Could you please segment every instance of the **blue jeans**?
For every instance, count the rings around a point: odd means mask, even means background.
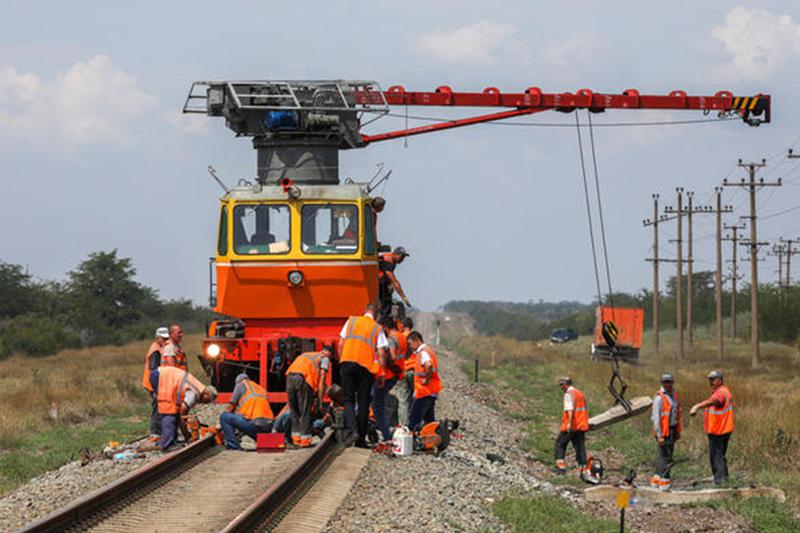
[[[430,395],[420,398],[415,398],[413,403],[408,427],[414,432],[419,424],[423,422],[426,424],[435,421],[435,407],[436,395]]]
[[[392,440],[392,435],[389,427],[386,409],[386,401],[388,394],[397,382],[397,378],[393,378],[386,381],[383,387],[377,387],[377,384],[373,384],[372,391],[372,402],[376,423],[383,436],[383,441]]]
[[[174,414],[162,414],[160,417],[161,430],[160,439],[160,446],[163,452],[165,451],[175,443],[178,425],[178,415]]]
[[[220,416],[220,422],[224,436],[224,441],[226,448],[234,450],[241,450],[240,442],[234,430],[239,430],[255,440],[259,429],[249,420],[240,414],[228,412],[223,412]]]

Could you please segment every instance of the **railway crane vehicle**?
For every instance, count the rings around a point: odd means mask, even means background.
[[[285,403],[285,370],[297,354],[337,342],[346,317],[362,313],[366,304],[378,300],[379,245],[376,220],[385,200],[373,195],[370,184],[339,180],[339,150],[364,148],[372,143],[470,125],[525,116],[550,110],[565,113],[585,110],[595,114],[614,109],[642,110],[649,109],[694,110],[724,118],[739,117],[751,127],[771,121],[769,95],[737,96],[725,90],[709,96],[693,96],[677,89],[665,95],[645,95],[632,88],[617,94],[602,94],[586,89],[561,93],[546,93],[536,86],[517,93],[505,93],[492,86],[478,92],[458,92],[444,85],[431,92],[412,92],[397,84],[384,91],[375,80],[279,80],[193,82],[182,111],[222,118],[237,137],[250,137],[256,152],[257,178],[227,189],[219,201],[217,251],[210,263],[212,309],[224,318],[210,324],[199,358],[204,368],[220,391],[219,402],[227,402],[237,374],[244,371],[268,389],[272,403]],[[363,127],[388,114],[392,106],[420,106],[498,108],[489,113],[376,134],[362,133]]]

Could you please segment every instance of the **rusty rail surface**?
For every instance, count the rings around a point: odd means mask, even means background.
[[[159,483],[168,475],[197,459],[214,446],[214,436],[208,435],[180,450],[164,456],[91,493],[60,509],[20,529],[18,533],[33,533],[62,531],[66,529],[79,527],[81,523],[101,513],[108,507],[137,492]]]
[[[329,432],[316,447],[309,457],[299,465],[288,471],[253,503],[226,526],[222,532],[227,533],[257,531],[265,528],[265,524],[273,524],[282,517],[305,491],[318,477],[326,466],[330,463],[329,459],[335,454],[338,449],[336,440],[333,432]]]

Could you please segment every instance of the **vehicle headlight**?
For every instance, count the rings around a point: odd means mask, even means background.
[[[288,281],[293,285],[297,286],[303,283],[304,279],[304,276],[302,272],[298,270],[293,270],[288,273]]]
[[[220,346],[217,344],[209,344],[206,348],[206,354],[210,357],[215,358],[220,354],[221,350]]]

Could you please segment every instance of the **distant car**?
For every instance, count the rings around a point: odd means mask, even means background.
[[[557,328],[551,332],[550,338],[550,342],[555,344],[559,344],[577,340],[578,338],[578,334],[575,330],[568,328]]]

